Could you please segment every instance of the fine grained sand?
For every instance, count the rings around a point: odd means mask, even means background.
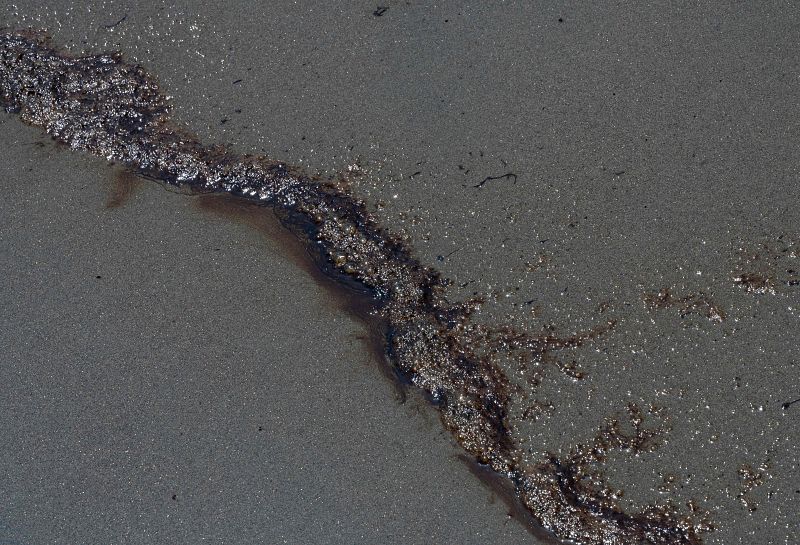
[[[463,296],[497,290],[499,298],[483,311],[488,321],[507,313],[534,330],[553,324],[561,332],[586,329],[613,316],[619,323],[611,335],[570,355],[587,374],[585,381],[547,380],[530,397],[554,404],[554,410],[536,421],[513,421],[516,432],[530,447],[532,461],[548,450],[562,453],[591,438],[603,419],[631,402],[662,405],[672,418],[670,442],[658,452],[638,458],[614,457],[607,468],[609,482],[627,492],[621,502],[643,504],[668,498],[680,505],[694,498],[720,526],[707,543],[797,543],[799,404],[784,410],[781,404],[800,397],[800,344],[796,339],[800,288],[790,285],[800,233],[798,213],[798,37],[797,16],[785,7],[635,4],[607,8],[531,2],[504,5],[395,3],[379,16],[370,4],[263,3],[47,3],[19,2],[0,13],[0,25],[47,27],[59,42],[75,52],[119,48],[157,74],[174,100],[177,116],[209,142],[232,141],[237,148],[329,171],[360,162],[368,173],[353,183],[392,227],[406,229],[421,257],[454,279]],[[748,293],[733,281],[738,273],[762,271],[775,277],[775,294]],[[675,296],[661,308],[646,308],[642,295],[667,289]],[[163,235],[196,236],[159,216]],[[703,300],[724,311],[725,321],[709,320]],[[261,319],[266,331],[285,321],[280,311]],[[268,343],[291,351],[291,341],[275,334]],[[760,484],[744,495],[749,466]],[[280,282],[298,281],[297,270],[287,266]],[[327,346],[342,350],[341,335],[331,331]],[[291,302],[315,287],[310,283],[291,291]],[[54,164],[85,161],[62,152]],[[152,206],[176,196],[154,192]],[[178,291],[188,297],[205,289],[198,285]],[[463,523],[447,517],[445,534]],[[129,256],[122,247],[117,261],[123,270]],[[306,314],[316,317],[317,301],[309,301]],[[213,369],[233,364],[221,354]],[[515,173],[478,186],[483,179]],[[167,263],[185,263],[173,254]]]
[[[118,168],[55,146],[5,113],[0,120],[2,203],[0,207],[0,288],[3,300],[0,417],[2,496],[0,503],[0,542],[27,544],[62,543],[531,543],[531,536],[521,524],[507,517],[508,507],[470,474],[440,426],[433,410],[411,396],[404,405],[365,345],[363,327],[355,322],[262,231],[198,207],[197,197],[173,194],[148,181],[122,200]]]

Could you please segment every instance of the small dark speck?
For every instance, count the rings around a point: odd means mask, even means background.
[[[221,119],[220,123],[223,124],[227,123],[228,119],[229,118],[224,118],[222,119]]]
[[[177,495],[175,494],[174,493],[171,497],[172,500],[177,501]]]
[[[558,21],[559,23],[563,23],[564,21],[564,19],[563,18],[559,18]]]
[[[263,427],[261,426],[259,426],[258,429],[258,431],[263,431]]]
[[[101,275],[97,275],[96,278],[97,279],[101,279],[102,277]]]
[[[244,80],[240,79],[236,79],[238,80],[233,81],[233,84],[238,84],[242,82]]]
[[[383,16],[384,14],[388,9],[388,7],[386,7],[378,6],[374,12],[373,13],[374,16],[379,17]]]
[[[616,176],[620,176],[626,172],[627,171],[621,170],[623,171],[614,172],[615,177]]]

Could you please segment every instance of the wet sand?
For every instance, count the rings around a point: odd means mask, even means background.
[[[178,117],[209,142],[232,141],[237,148],[331,172],[359,163],[365,174],[352,182],[389,226],[406,230],[420,256],[453,279],[459,296],[498,293],[482,313],[487,321],[512,319],[534,330],[551,328],[564,333],[586,330],[612,317],[619,323],[611,335],[567,354],[587,376],[577,383],[555,372],[517,407],[516,429],[534,461],[548,451],[566,455],[579,443],[590,442],[602,422],[631,403],[662,405],[671,417],[669,442],[657,452],[632,459],[615,455],[605,466],[607,481],[626,492],[620,502],[636,506],[669,499],[682,507],[693,498],[720,526],[707,543],[791,543],[797,540],[798,420],[788,402],[800,396],[799,349],[794,333],[800,305],[794,279],[797,231],[797,90],[796,29],[785,9],[624,7],[618,12],[542,4],[505,7],[393,5],[378,15],[373,6],[273,5],[269,7],[180,5],[134,8],[106,2],[92,8],[7,9],[4,24],[44,26],[73,51],[119,47],[158,75],[175,102]],[[767,284],[742,285],[742,274],[765,277]]]
[[[369,349],[368,330],[340,309],[336,300],[301,268],[275,237],[265,237],[264,229],[280,229],[275,221],[264,221],[261,230],[221,215],[195,197],[171,193],[152,181],[130,182],[119,167],[65,150],[4,113],[0,127],[0,140],[7,151],[0,166],[4,190],[1,214],[3,320],[1,345],[8,347],[0,370],[3,491],[0,513],[2,543],[374,543],[378,542],[531,543],[531,536],[519,522],[506,516],[510,508],[471,474],[427,403],[410,394],[404,403]]]

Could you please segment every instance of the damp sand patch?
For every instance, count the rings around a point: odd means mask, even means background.
[[[306,175],[299,169],[274,159],[236,153],[220,145],[206,145],[171,119],[169,102],[153,76],[140,66],[127,63],[119,53],[74,57],[56,48],[41,34],[25,32],[0,35],[0,99],[7,111],[16,112],[24,122],[41,128],[68,147],[127,165],[140,176],[199,193],[217,193],[260,204],[274,211],[315,258],[318,267],[355,297],[368,302],[367,320],[380,323],[387,355],[400,374],[423,391],[439,409],[443,423],[469,456],[511,485],[517,497],[543,531],[562,539],[585,543],[618,543],[687,544],[702,543],[702,534],[712,528],[705,511],[693,504],[682,509],[667,503],[631,512],[621,508],[614,488],[605,481],[601,468],[610,451],[622,451],[634,455],[656,449],[669,429],[657,407],[623,406],[618,414],[610,415],[595,437],[578,443],[568,454],[528,461],[509,424],[511,405],[520,388],[506,370],[509,361],[540,381],[548,378],[537,370],[552,367],[572,379],[581,380],[573,364],[559,357],[560,352],[590,342],[614,329],[612,318],[587,331],[568,335],[525,333],[508,324],[484,324],[473,318],[483,299],[452,303],[444,294],[449,280],[417,259],[409,245],[380,225],[363,203],[336,184]]]

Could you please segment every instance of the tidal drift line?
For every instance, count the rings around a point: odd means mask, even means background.
[[[500,364],[501,358],[529,368],[553,363],[552,351],[577,346],[614,326],[610,323],[586,334],[568,338],[520,333],[510,326],[488,327],[471,319],[480,302],[452,303],[445,298],[446,279],[416,259],[407,244],[380,226],[361,201],[334,185],[306,175],[286,164],[257,156],[237,154],[221,146],[203,144],[171,120],[168,102],[155,80],[142,67],[125,62],[119,53],[74,57],[54,47],[45,35],[30,30],[0,34],[0,102],[8,112],[17,112],[25,123],[44,128],[54,139],[82,151],[122,163],[148,177],[196,191],[225,193],[270,207],[302,234],[301,238],[335,275],[361,286],[372,300],[374,318],[384,323],[388,358],[401,373],[427,393],[441,413],[442,421],[470,456],[511,481],[520,501],[541,526],[559,538],[585,544],[624,545],[644,542],[656,545],[701,544],[701,534],[712,529],[705,513],[691,507],[686,514],[670,504],[649,507],[638,513],[627,513],[618,507],[596,469],[612,448],[635,452],[652,450],[665,429],[644,427],[645,412],[633,404],[620,416],[608,419],[595,438],[575,448],[567,458],[550,457],[535,464],[523,463],[523,450],[514,439],[508,423],[509,406],[514,386]],[[619,419],[627,419],[633,432],[624,432]],[[571,369],[556,363],[567,374]]]

